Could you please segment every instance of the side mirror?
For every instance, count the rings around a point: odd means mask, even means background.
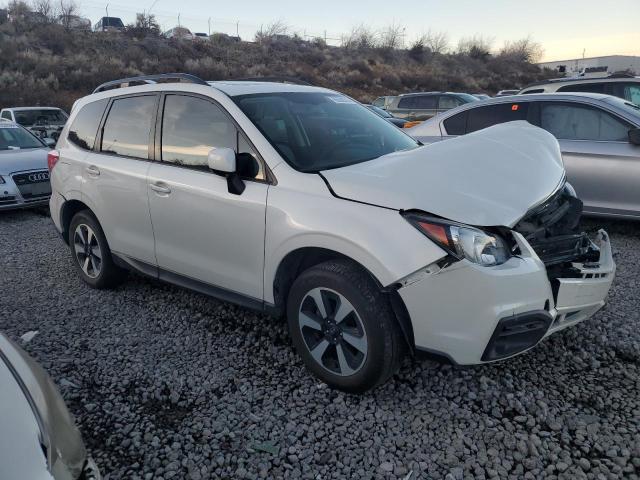
[[[629,130],[628,135],[629,142],[634,145],[640,145],[640,128],[637,128]]]
[[[212,170],[224,173],[236,173],[236,154],[231,148],[213,148],[208,153],[208,167]]]
[[[243,193],[246,187],[244,182],[237,171],[236,153],[232,149],[223,147],[221,148],[214,148],[209,151],[208,156],[208,167],[212,170],[226,174],[229,193],[239,195]]]

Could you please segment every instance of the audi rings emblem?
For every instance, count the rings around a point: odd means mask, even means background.
[[[40,172],[36,173],[33,173],[28,175],[28,177],[29,181],[34,182],[39,182],[49,180],[49,173],[45,172]]]

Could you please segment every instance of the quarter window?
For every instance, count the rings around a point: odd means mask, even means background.
[[[9,120],[12,120],[11,115],[12,114],[8,111],[3,111],[5,112],[2,112],[1,118]]]
[[[415,108],[414,103],[415,97],[411,96],[409,97],[405,97],[400,99],[398,104],[398,108],[403,109]]]
[[[443,122],[447,135],[464,135],[466,132],[466,124],[468,111],[464,111],[444,120]]]
[[[550,132],[558,139],[573,140],[612,141],[628,141],[628,131],[631,127],[625,122],[604,111],[590,107],[570,104],[544,102],[541,107],[540,126]]]
[[[70,127],[68,135],[68,140],[72,143],[81,148],[87,150],[93,150],[94,144],[100,122],[108,101],[109,100],[105,99],[86,104],[82,107],[75,117]]]
[[[124,156],[143,159],[148,159],[149,138],[156,105],[156,96],[137,96],[118,99],[114,100],[111,107],[103,129],[103,134],[101,148],[101,152]]]
[[[482,129],[498,124],[519,120],[527,120],[529,102],[513,103],[511,102],[475,108],[468,111],[468,115],[466,133],[470,133]]]

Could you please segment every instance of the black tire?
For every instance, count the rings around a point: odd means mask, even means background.
[[[397,320],[389,302],[370,275],[357,265],[347,260],[333,260],[312,267],[302,273],[294,282],[290,290],[287,303],[287,315],[290,334],[297,351],[310,371],[318,378],[332,387],[350,393],[362,393],[388,380],[397,370],[406,351],[406,346]],[[301,326],[299,317],[302,310],[319,318],[323,316],[317,309],[313,315],[311,311],[317,303],[315,299],[310,302],[309,297],[320,289],[322,299],[336,295],[333,308],[330,297],[325,310],[327,320],[333,317],[329,310],[334,309],[334,324],[327,326],[326,318],[322,323],[322,331],[317,331],[317,325],[311,328]],[[355,313],[349,315],[353,326],[346,325],[342,327],[344,331],[335,336],[331,330],[335,331],[335,312],[341,303],[340,296],[346,298]],[[345,344],[342,335],[348,328],[352,333],[359,319],[359,325],[365,330],[359,334],[366,340],[366,354],[362,354]],[[347,348],[358,356],[348,355],[355,365],[359,365],[356,370],[344,369],[348,374],[340,374],[337,349],[339,344],[343,350],[342,357],[344,362]],[[310,350],[315,350],[323,341],[329,345],[318,361],[314,358]],[[346,319],[339,324],[346,324]]]
[[[88,210],[84,210],[75,214],[71,221],[68,234],[68,241],[73,261],[83,281],[93,288],[98,289],[107,289],[112,288],[122,283],[126,276],[126,271],[115,265],[104,233],[99,223],[93,214]],[[79,255],[76,253],[77,237],[76,236],[80,226],[80,232],[85,231],[84,227],[88,227],[91,231],[94,237],[99,250],[94,247],[94,251],[99,252],[101,259],[98,270],[90,270],[88,274],[83,268],[81,258],[86,259],[86,254]]]

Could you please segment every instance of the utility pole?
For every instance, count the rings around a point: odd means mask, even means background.
[[[211,17],[209,17],[208,20],[208,35],[211,36]]]
[[[178,13],[178,27],[182,26],[180,24],[180,13]]]
[[[108,17],[109,17],[108,9],[109,3],[107,3],[105,9],[107,18]]]
[[[236,35],[239,39],[239,21],[237,21],[236,24]]]

